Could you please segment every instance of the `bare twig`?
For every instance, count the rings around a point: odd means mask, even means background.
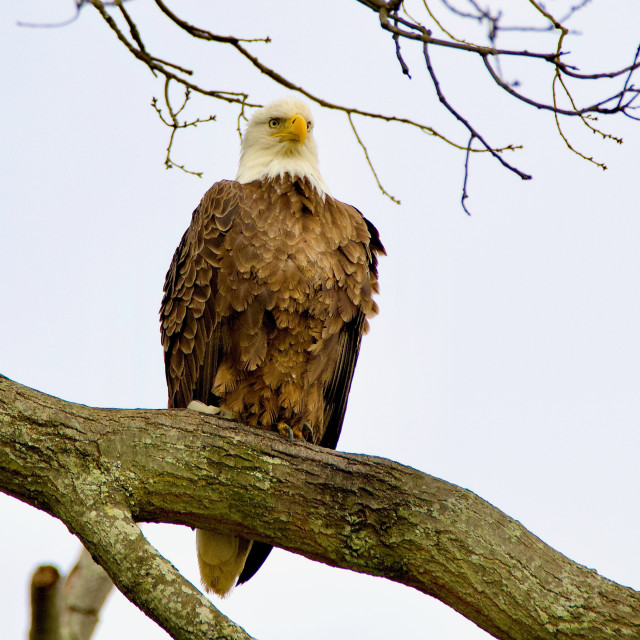
[[[237,123],[237,130],[241,143],[242,141],[242,136],[241,121],[249,122],[245,112],[245,107],[248,106],[244,103],[242,103],[239,110],[238,114]]]
[[[423,0],[423,4],[428,14],[431,19],[444,34],[451,40],[459,43],[473,46],[471,43],[464,39],[456,37],[453,33],[446,29],[441,22],[437,19],[426,0]],[[411,21],[417,25],[423,27],[425,26],[418,22],[414,17],[409,14],[407,10],[403,7],[404,12]]]
[[[398,35],[394,34],[393,38],[395,43],[396,57],[401,67],[402,71],[404,75],[411,79],[411,74],[409,68],[404,59],[401,52],[400,39]]]
[[[619,98],[617,108],[622,108],[623,107],[622,103],[624,96],[631,92],[636,92],[632,99],[631,102],[636,99],[636,98],[640,92],[631,85],[630,84],[634,70],[638,67],[638,62],[640,55],[640,44],[636,50],[636,51],[632,65],[630,67],[622,89]]]
[[[129,14],[126,10],[123,4],[122,0],[115,0],[114,4],[119,8],[129,27],[131,36],[139,47],[140,51],[146,53],[145,47],[138,30],[137,26],[131,18]]]
[[[466,201],[469,196],[467,186],[468,188],[469,167],[469,163],[472,146],[473,141],[475,138],[474,134],[471,134],[467,147],[467,151],[465,155],[464,172],[463,186],[462,188],[461,205],[463,209],[468,216],[472,216],[470,212],[466,205]]]
[[[167,78],[165,82],[164,93],[164,101],[168,111],[170,119],[165,119],[162,109],[158,106],[158,100],[154,97],[151,104],[161,120],[164,124],[172,129],[167,149],[167,153],[165,159],[165,169],[177,168],[186,173],[202,178],[203,172],[198,172],[189,170],[183,165],[175,163],[171,158],[171,153],[175,135],[178,130],[196,126],[201,123],[211,122],[216,120],[216,116],[212,115],[205,119],[198,118],[188,122],[184,120],[181,124],[178,120],[177,117],[185,108],[190,98],[190,89],[186,87],[183,103],[177,110],[174,110],[171,104],[169,94],[169,87],[171,79]]]
[[[392,195],[383,187],[373,166],[366,147],[358,134],[353,122],[351,113],[347,112],[347,116],[351,127],[355,137],[363,151],[367,162],[372,173],[381,192],[393,202],[399,205],[402,203],[400,201]]]
[[[461,123],[465,126],[468,131],[474,138],[478,139],[488,152],[494,157],[505,167],[517,175],[524,180],[529,180],[532,176],[521,171],[506,161],[504,159],[497,150],[487,143],[483,136],[457,111],[453,108],[444,95],[440,87],[440,84],[431,62],[428,49],[428,44],[426,41],[423,46],[423,54],[428,71],[437,93],[439,100],[448,111]],[[467,149],[470,149],[468,144]]]

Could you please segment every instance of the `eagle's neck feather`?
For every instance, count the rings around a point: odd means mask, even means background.
[[[243,148],[236,179],[240,183],[248,183],[256,180],[271,179],[288,175],[302,179],[307,179],[309,183],[324,200],[325,195],[330,195],[317,165],[316,155],[312,149],[298,146],[293,149],[283,144],[281,149],[274,155],[272,146],[268,148],[253,147]]]

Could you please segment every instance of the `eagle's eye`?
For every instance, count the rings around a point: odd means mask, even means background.
[[[268,122],[270,128],[276,128],[280,123],[280,119],[276,118],[273,118],[269,120],[269,124]]]
[[[312,122],[308,121],[306,127],[308,132],[310,131],[313,125],[312,126]]]

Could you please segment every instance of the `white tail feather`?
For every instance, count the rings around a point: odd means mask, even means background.
[[[223,597],[229,594],[236,582],[243,568],[252,543],[252,541],[230,535],[197,529],[196,534],[196,545],[201,578],[206,591],[212,591]]]

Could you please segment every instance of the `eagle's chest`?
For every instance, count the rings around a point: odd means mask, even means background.
[[[321,216],[307,212],[283,212],[276,210],[268,213],[262,212],[250,218],[242,218],[228,236],[228,279],[246,289],[249,296],[263,296],[267,308],[274,306],[289,308],[306,309],[311,304],[316,305],[323,292],[350,286],[346,279],[341,278],[339,265],[343,256],[334,230],[326,227]]]

